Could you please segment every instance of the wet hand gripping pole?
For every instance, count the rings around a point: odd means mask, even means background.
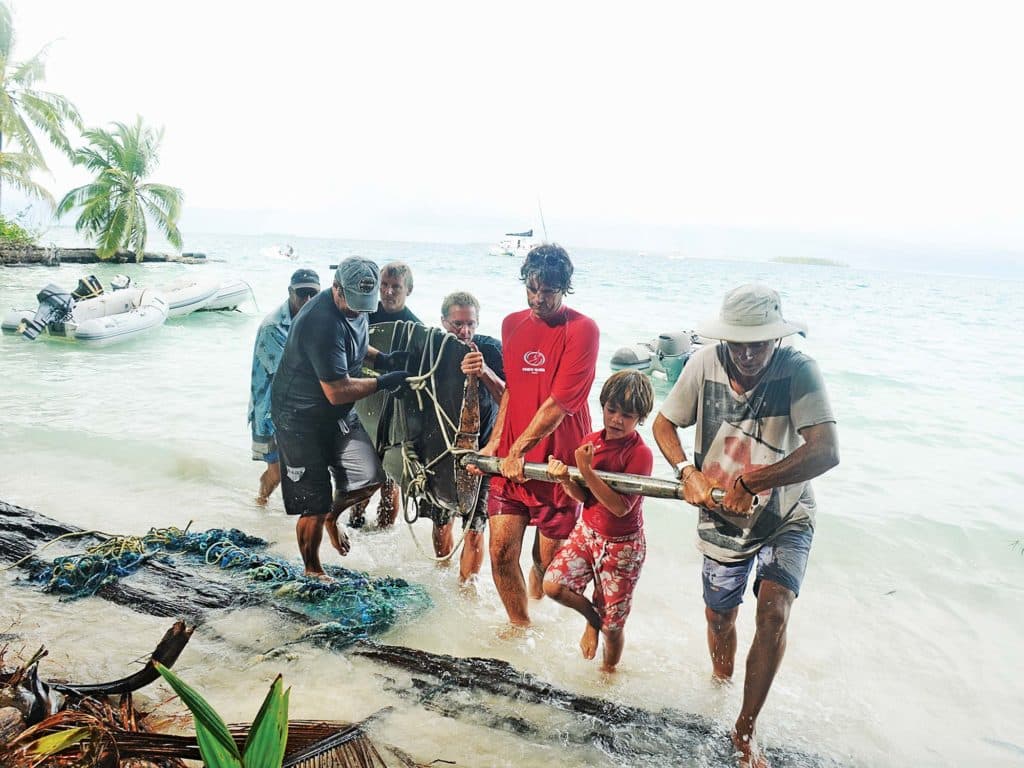
[[[647,497],[685,500],[683,494],[683,483],[655,478],[641,475],[595,470],[595,474],[616,492],[629,495],[641,495]],[[483,456],[477,453],[465,453],[460,460],[463,466],[472,465],[489,474],[500,474],[500,457]],[[548,482],[557,482],[547,471],[547,465],[539,463],[524,463],[524,475],[527,479]],[[568,467],[570,478],[585,488],[586,483],[580,471],[575,467]],[[721,504],[727,490],[715,487],[712,491],[712,498],[717,504]],[[760,504],[759,496],[753,496],[751,510]]]

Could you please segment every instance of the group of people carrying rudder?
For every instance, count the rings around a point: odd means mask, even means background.
[[[467,517],[460,577],[465,583],[479,571],[483,556],[483,530],[489,520],[491,570],[512,628],[527,628],[529,599],[547,596],[581,613],[586,623],[579,647],[590,660],[602,645],[602,670],[613,672],[622,655],[625,623],[646,553],[641,497],[615,492],[597,473],[603,471],[650,475],[655,459],[636,429],[654,410],[654,391],[645,374],[627,369],[610,375],[599,392],[604,428],[593,429],[588,403],[596,373],[599,333],[595,321],[563,303],[573,289],[573,264],[563,247],[547,243],[532,249],[519,269],[528,307],[503,318],[500,340],[476,334],[480,305],[470,293],[458,292],[444,298],[440,323],[471,348],[462,364],[463,374],[476,376],[480,389],[482,455],[499,457],[500,475],[484,477],[475,509]],[[815,503],[809,481],[839,463],[835,419],[816,362],[782,340],[806,328],[783,317],[778,292],[762,285],[745,285],[726,293],[719,316],[698,327],[698,334],[721,343],[706,345],[692,356],[653,419],[653,437],[681,483],[684,500],[697,507],[708,645],[715,680],[731,679],[736,651],[736,616],[753,569],[757,605],[755,634],[747,660],[742,707],[732,735],[742,764],[765,764],[754,740],[755,723],[785,650],[788,616],[803,579],[814,531]],[[338,265],[331,288],[320,292],[315,273],[302,269],[293,276],[288,302],[264,321],[257,339],[253,365],[253,456],[268,462],[259,493],[264,502],[279,476],[286,513],[297,516],[297,539],[308,577],[326,578],[318,553],[324,529],[338,553],[347,554],[350,542],[336,522],[344,509],[361,507],[376,490],[383,489],[381,507],[395,509],[394,494],[373,445],[352,409],[354,401],[378,391],[405,386],[408,374],[404,352],[384,353],[368,345],[368,324],[415,317],[404,305],[413,286],[411,269],[399,262],[380,269],[372,261],[352,256]],[[451,511],[427,510],[434,521],[435,552],[446,555],[452,549]],[[530,573],[523,575],[520,558],[526,528],[535,526]],[[524,463],[543,462],[554,482],[525,479]],[[692,453],[682,448],[679,429],[696,426]],[[380,374],[370,379],[360,375],[364,364]],[[569,476],[575,466],[584,486]]]

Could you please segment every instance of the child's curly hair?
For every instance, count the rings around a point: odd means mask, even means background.
[[[622,370],[613,374],[605,381],[600,394],[600,403],[602,408],[609,403],[622,411],[637,414],[641,425],[653,409],[654,401],[654,393],[652,385],[648,377],[639,371],[631,370]]]

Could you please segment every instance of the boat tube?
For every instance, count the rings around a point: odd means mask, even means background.
[[[251,298],[255,301],[255,295],[248,283],[239,279],[231,279],[221,283],[216,294],[202,307],[197,311],[211,311],[234,310]]]
[[[185,277],[160,286],[158,290],[165,298],[168,305],[170,318],[176,318],[185,316],[207,305],[219,291],[220,283],[214,280]]]

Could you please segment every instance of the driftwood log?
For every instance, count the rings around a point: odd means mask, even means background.
[[[708,718],[671,709],[651,711],[565,690],[519,670],[504,661],[488,658],[463,658],[363,641],[350,653],[412,673],[412,681],[407,683],[386,677],[386,688],[439,714],[489,728],[509,731],[528,740],[553,746],[571,744],[581,749],[590,748],[610,758],[614,764],[637,765],[733,764],[731,743],[726,729]],[[767,748],[766,753],[772,765],[781,768],[837,767],[834,760],[786,748]]]
[[[95,596],[149,615],[187,620],[193,623],[203,623],[210,611],[243,608],[250,606],[267,606],[265,599],[230,582],[206,579],[154,559],[148,559],[132,580],[122,579],[102,587]],[[40,546],[62,535],[83,530],[21,507],[0,501],[0,562],[13,563],[27,557],[19,566],[27,571],[42,563],[39,559],[30,555]],[[294,621],[308,625],[314,622],[301,613],[273,604],[274,609],[286,614]],[[87,535],[75,540],[79,543],[96,543],[104,540],[98,535]]]

